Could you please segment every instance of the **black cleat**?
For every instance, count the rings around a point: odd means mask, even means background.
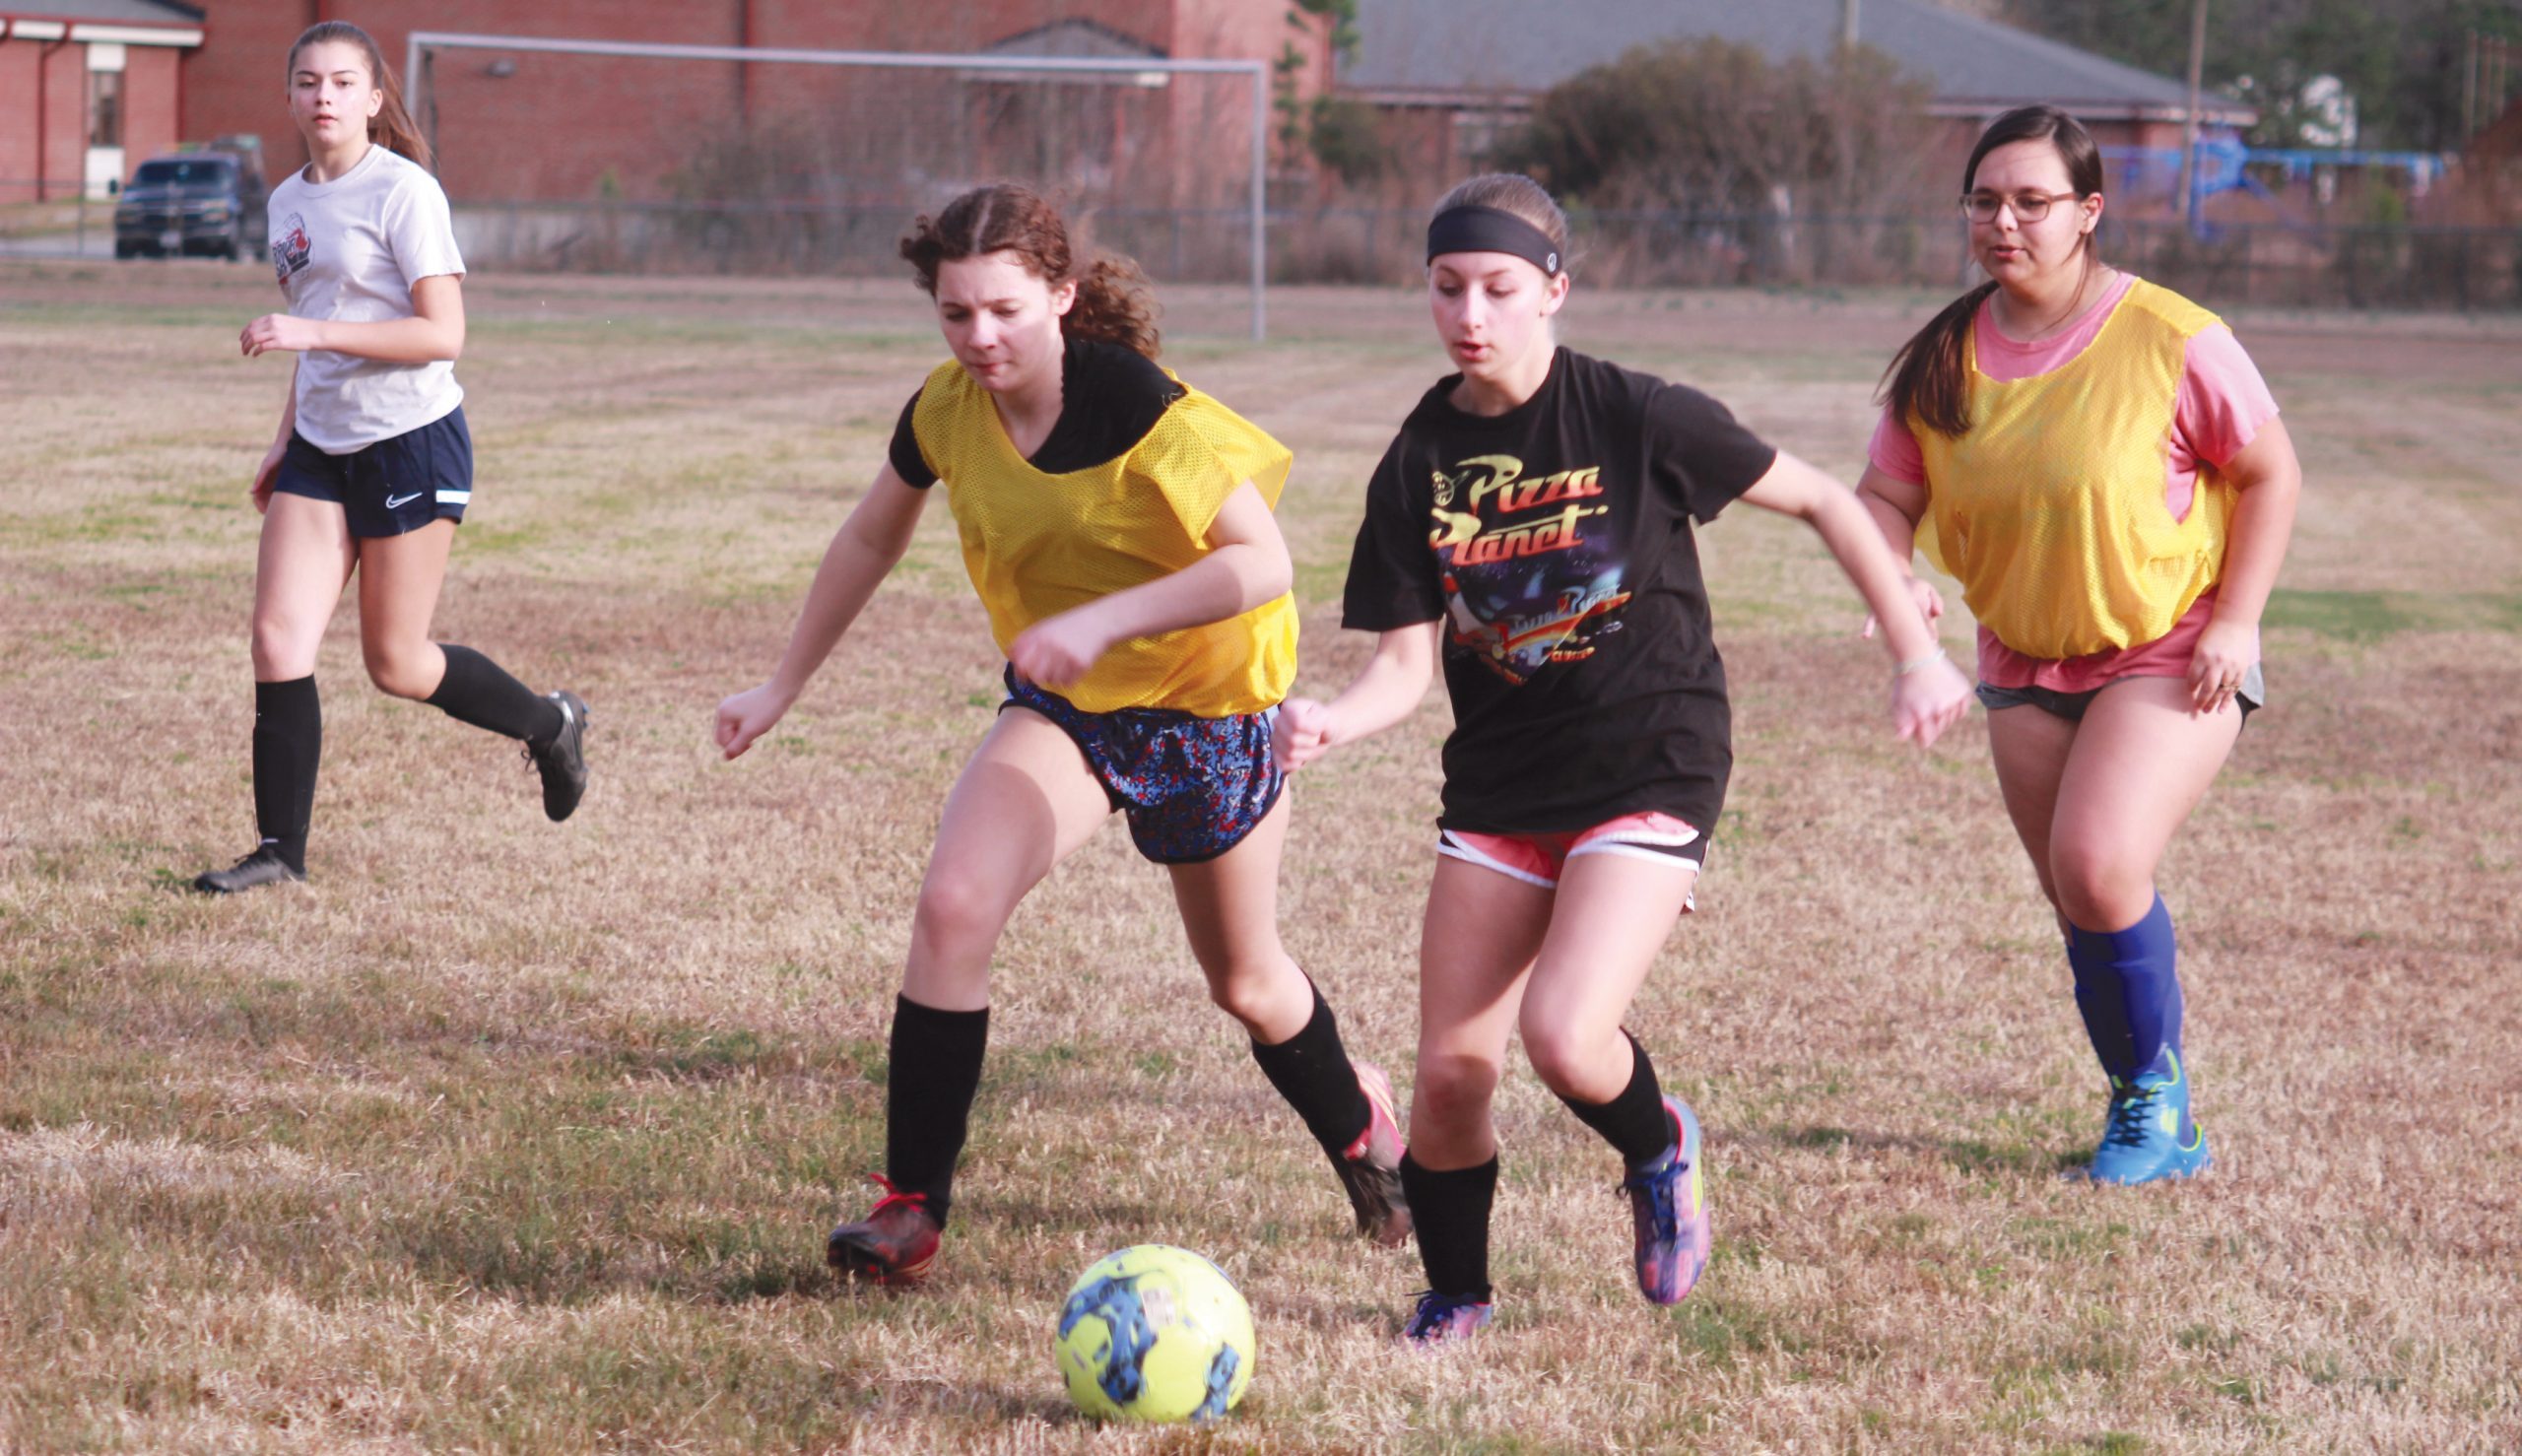
[[[563,712],[564,724],[552,740],[526,745],[525,756],[540,771],[546,816],[555,823],[567,820],[581,801],[589,780],[582,744],[590,712],[585,701],[574,694],[564,691],[544,695]]]
[[[290,867],[282,857],[276,845],[267,843],[239,859],[230,869],[205,872],[191,884],[197,892],[214,894],[230,894],[271,884],[303,883],[304,873]]]

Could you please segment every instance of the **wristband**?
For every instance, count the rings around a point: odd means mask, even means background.
[[[1949,661],[1949,655],[1945,648],[1940,645],[1930,654],[1912,661],[1902,663],[1895,667],[1893,676],[1898,677],[1909,676],[1940,661]]]

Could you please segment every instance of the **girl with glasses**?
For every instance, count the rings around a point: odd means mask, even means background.
[[[1894,554],[1906,563],[1919,540],[1959,582],[1978,627],[1977,670],[1996,770],[2010,816],[2059,922],[2083,1021],[2107,1082],[2104,1131],[2089,1171],[2097,1182],[2137,1183],[2197,1173],[2210,1158],[2192,1110],[2172,919],[2154,882],[2161,854],[2231,753],[2246,714],[2264,702],[2258,626],[2289,542],[2300,472],[2269,389],[2227,326],[2190,300],[2102,263],[2093,236],[2104,211],[2102,157],[2085,128],[2060,109],[2032,105],[1999,116],[1972,150],[1962,180],[1972,255],[1989,277],[1917,333],[1892,361],[1860,496]],[[1930,619],[1944,610],[1936,590],[1913,577],[1910,587]]]

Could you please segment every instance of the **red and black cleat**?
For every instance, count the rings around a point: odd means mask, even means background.
[[[828,1236],[827,1264],[846,1275],[885,1285],[918,1284],[929,1272],[941,1244],[941,1226],[926,1207],[926,1193],[901,1193],[882,1173],[870,1175],[886,1192],[864,1221],[840,1224]]]

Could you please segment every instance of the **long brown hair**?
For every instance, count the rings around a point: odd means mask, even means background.
[[[1999,287],[1992,279],[1973,288],[1944,309],[1902,346],[1888,367],[1876,397],[1903,420],[1914,420],[1953,439],[1968,432],[1967,342],[1979,307]],[[1976,143],[1964,169],[1962,194],[1972,191],[1978,165],[1996,148],[2022,141],[2046,140],[2056,147],[2078,201],[2102,193],[2105,173],[2101,153],[2085,127],[2068,112],[2050,105],[2029,105],[2007,111],[1994,120]],[[2079,246],[2089,275],[2096,260],[2094,235],[2088,232]]]
[[[1062,321],[1063,334],[1124,345],[1153,360],[1161,351],[1156,305],[1147,278],[1133,259],[1089,250],[1086,265],[1079,269],[1065,222],[1054,204],[1022,184],[998,183],[964,192],[932,218],[922,213],[899,242],[899,255],[913,267],[920,288],[934,298],[940,265],[1003,251],[1018,254],[1029,270],[1051,286],[1072,281],[1078,286],[1075,303]]]
[[[343,21],[324,21],[310,27],[300,34],[290,49],[286,76],[294,77],[299,55],[307,46],[327,42],[348,43],[363,50],[373,84],[383,93],[383,102],[377,114],[368,120],[367,137],[372,144],[383,146],[427,168],[433,163],[431,148],[406,108],[398,76],[384,64],[382,53],[373,38],[357,25]]]

